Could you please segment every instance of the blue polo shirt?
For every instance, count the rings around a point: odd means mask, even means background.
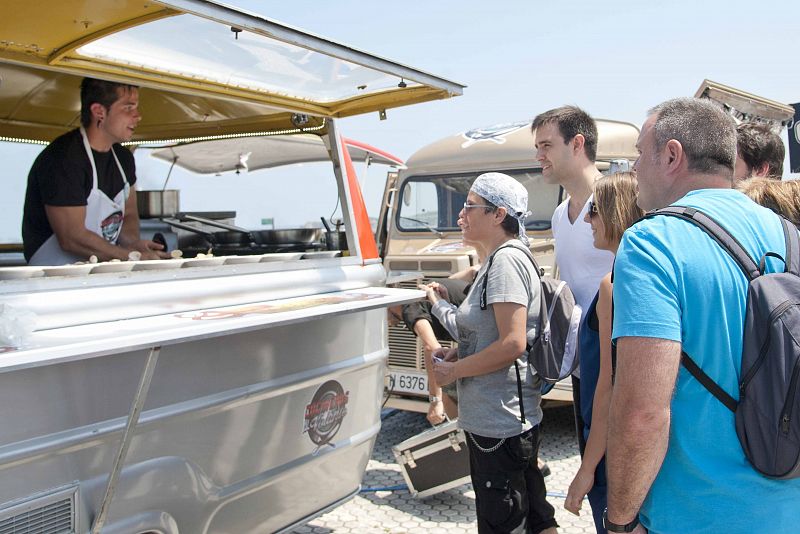
[[[636,224],[624,234],[615,263],[613,337],[653,337],[682,342],[682,348],[729,394],[737,399],[747,290],[746,278],[727,253],[704,232],[688,222],[667,216],[658,216]],[[800,479],[779,482],[762,476],[747,462],[737,436],[733,414],[681,366],[671,404],[671,423],[667,454],[640,512],[641,520],[651,533],[706,533],[797,532],[800,527]],[[757,262],[768,250],[784,255],[785,243],[779,218],[734,189],[708,189],[692,191],[674,204],[695,207],[709,215],[735,236]],[[768,264],[769,271],[783,270],[783,265],[778,259]]]

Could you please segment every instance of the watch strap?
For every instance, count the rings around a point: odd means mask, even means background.
[[[608,518],[608,513],[607,507],[603,513],[602,520],[603,518],[603,526],[608,532],[621,533],[629,533],[633,531],[639,523],[639,518],[637,514],[632,521],[626,524],[619,524],[611,522]]]

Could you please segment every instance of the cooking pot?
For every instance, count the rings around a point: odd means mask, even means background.
[[[179,190],[159,190],[137,191],[137,203],[139,216],[143,218],[162,217],[166,217],[173,216],[180,211],[179,194]]]
[[[315,228],[276,229],[266,230],[248,230],[244,228],[208,219],[190,214],[184,214],[184,218],[208,225],[228,230],[230,232],[214,232],[214,235],[232,233],[236,232],[240,235],[245,235],[255,243],[261,245],[272,245],[295,244],[299,243],[310,244],[319,240],[321,236],[321,229]]]
[[[320,217],[322,223],[326,230],[325,237],[325,242],[327,250],[347,250],[347,242],[346,231],[340,230],[341,226],[341,222],[335,223],[335,229],[334,231],[324,217]]]

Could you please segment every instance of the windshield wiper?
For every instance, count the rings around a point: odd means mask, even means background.
[[[399,216],[399,218],[421,224],[424,228],[428,230],[438,237],[443,238],[445,234],[433,227],[427,223],[421,220],[409,217],[403,216]]]

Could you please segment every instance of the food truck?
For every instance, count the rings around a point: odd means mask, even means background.
[[[563,189],[556,184],[548,184],[543,179],[533,143],[530,120],[473,129],[437,141],[418,150],[406,161],[406,168],[388,174],[383,203],[386,208],[379,221],[378,233],[389,279],[398,280],[397,287],[413,288],[420,283],[444,278],[478,264],[476,249],[463,245],[457,219],[472,182],[481,173],[494,171],[506,173],[520,181],[528,191],[530,214],[525,223],[531,250],[546,275],[558,277],[550,222],[553,211],[564,198]],[[389,363],[386,385],[389,407],[424,412],[428,409],[428,388],[422,344],[403,323],[389,326]],[[598,145],[596,166],[604,173],[627,169],[638,158],[635,144],[640,130],[630,123],[598,119]],[[572,398],[569,380],[558,383],[544,398],[551,402],[570,402]],[[455,346],[453,341],[439,340],[443,347]]]
[[[167,260],[0,267],[0,502],[0,532],[158,534],[287,531],[357,494],[379,427],[387,349],[386,306],[419,299],[420,291],[388,288],[350,157],[336,123],[337,118],[460,95],[464,86],[236,9],[205,0],[57,0],[37,2],[6,0],[0,24],[0,135],[3,141],[45,143],[78,126],[80,78],[89,76],[138,85],[142,118],[132,143],[172,146],[203,140],[259,137],[318,139],[329,162],[329,179],[342,212],[344,239],[330,240],[317,229],[308,232],[230,231],[239,236],[238,249],[226,250],[222,233],[209,231],[208,250]]]

